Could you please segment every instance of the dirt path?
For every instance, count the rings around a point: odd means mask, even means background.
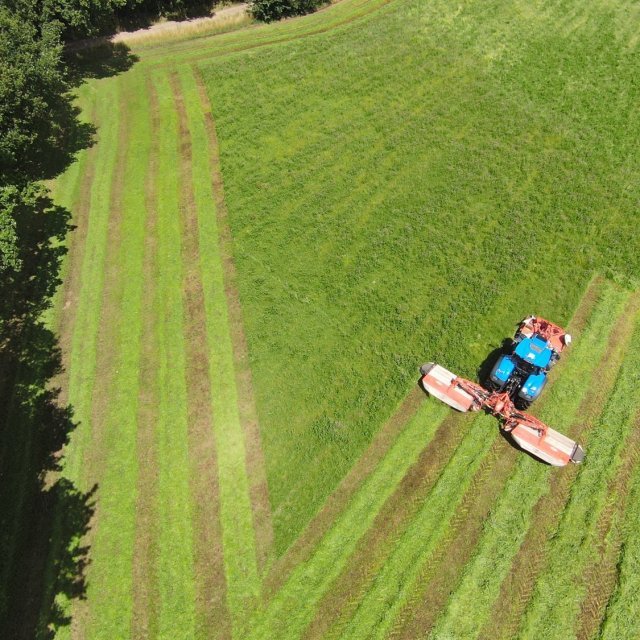
[[[513,561],[511,570],[503,582],[491,616],[479,637],[489,639],[502,638],[506,640],[515,636],[525,609],[531,597],[536,580],[545,565],[547,544],[556,529],[570,493],[571,487],[579,469],[571,465],[564,473],[551,476],[549,493],[542,497],[534,508],[531,525],[525,538]],[[635,296],[618,319],[611,335],[610,343],[615,346],[607,351],[594,370],[597,374],[597,384],[592,384],[590,393],[585,397],[578,411],[579,420],[569,432],[571,438],[580,439],[594,426],[615,384],[617,374],[625,354],[625,347],[632,334],[635,315],[640,304],[640,298]]]
[[[187,116],[178,75],[174,71],[169,77],[178,118],[180,157],[180,207],[182,244],[184,317],[184,331],[186,350],[186,376],[188,407],[188,439],[191,474],[190,482],[195,512],[194,532],[196,579],[196,609],[198,633],[207,638],[228,638],[231,634],[225,596],[225,579],[219,506],[218,465],[214,437],[206,317],[204,296],[200,266],[198,223],[193,193],[192,157],[191,140]]]
[[[228,309],[240,419],[244,434],[246,450],[246,463],[256,542],[256,551],[259,569],[263,570],[273,551],[273,530],[265,464],[260,431],[254,399],[252,378],[239,293],[237,287],[237,277],[233,255],[233,249],[219,156],[218,140],[211,108],[204,83],[197,67],[191,67],[197,85],[209,143],[213,193],[215,201],[220,253],[222,260],[225,294]]]

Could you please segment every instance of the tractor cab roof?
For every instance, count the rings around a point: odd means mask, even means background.
[[[515,354],[523,360],[537,367],[544,368],[548,366],[552,356],[552,350],[546,340],[538,335],[534,335],[533,337],[525,338],[519,342],[515,350]]]

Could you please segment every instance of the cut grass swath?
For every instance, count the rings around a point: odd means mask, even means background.
[[[255,536],[246,464],[246,446],[239,413],[231,334],[225,292],[224,272],[219,240],[220,231],[214,213],[216,205],[214,168],[209,164],[215,143],[211,129],[206,128],[205,113],[210,112],[206,105],[201,103],[201,96],[191,69],[187,68],[181,72],[181,85],[191,125],[198,134],[192,136],[194,155],[194,200],[198,215],[198,225],[200,244],[200,260],[205,303],[210,368],[211,394],[213,404],[214,430],[218,450],[225,453],[218,457],[220,498],[220,511],[227,590],[227,602],[232,618],[234,631],[239,632],[247,618],[247,612],[261,593],[258,575]]]
[[[586,442],[590,455],[581,468],[571,488],[571,494],[557,529],[551,541],[546,569],[537,580],[532,599],[523,619],[522,632],[523,637],[541,637],[560,640],[573,635],[581,601],[586,591],[586,585],[581,581],[582,569],[587,563],[598,541],[597,520],[608,499],[607,492],[609,482],[620,466],[622,452],[626,445],[630,430],[635,424],[635,417],[640,407],[640,396],[637,392],[640,367],[640,325],[637,326],[631,341],[625,350],[626,355],[612,394],[606,404],[600,419]],[[638,319],[638,304],[624,311],[630,324]]]
[[[516,634],[539,575],[544,569],[550,542],[556,531],[580,467],[569,467],[565,473],[551,476],[550,489],[534,507],[531,524],[523,542],[514,559],[509,573],[501,586],[500,595],[495,601],[493,611],[479,637],[488,639],[496,638],[510,639]],[[599,383],[583,400],[578,412],[580,424],[573,432],[573,437],[581,441],[599,421],[602,410],[614,387],[625,351],[633,330],[634,310],[637,306],[637,299],[632,299],[622,315],[616,319],[609,348],[597,365]]]
[[[93,434],[90,453],[85,461],[95,465],[90,471],[98,483],[98,511],[91,540],[92,560],[89,576],[88,596],[92,603],[91,609],[81,616],[86,635],[93,638],[111,638],[130,633],[132,608],[132,569],[135,529],[135,487],[138,470],[136,451],[136,435],[143,299],[143,259],[145,236],[145,216],[137,213],[145,210],[144,186],[150,148],[149,102],[146,91],[140,91],[131,78],[123,78],[121,87],[127,135],[120,137],[121,144],[126,144],[126,153],[119,156],[120,165],[114,175],[121,174],[111,195],[109,248],[105,255],[110,263],[103,266],[105,276],[102,318],[110,330],[99,337],[98,362],[96,384],[102,386],[92,396]],[[99,355],[106,350],[110,351],[108,357]],[[130,131],[136,131],[136,137],[129,135]]]
[[[452,595],[432,633],[433,639],[457,634],[467,638],[476,637],[485,623],[504,578],[529,526],[533,507],[548,490],[549,474],[559,472],[523,455],[518,461],[516,468],[488,519],[475,555],[467,566],[456,591]],[[630,294],[612,285],[606,286],[584,332],[568,358],[562,374],[546,391],[547,402],[540,418],[565,433],[578,417],[576,413],[588,388],[584,383],[584,371],[590,369],[591,362],[600,360],[605,351],[612,328],[610,319],[622,313]],[[592,372],[591,384],[597,384],[597,372]]]
[[[195,624],[195,601],[193,537],[192,517],[193,509],[189,478],[190,472],[188,447],[187,400],[184,324],[183,281],[179,196],[180,192],[179,173],[175,171],[175,159],[180,147],[177,118],[170,86],[166,74],[157,74],[152,77],[157,93],[160,112],[160,125],[158,147],[158,200],[157,217],[159,266],[157,280],[159,306],[156,339],[159,357],[158,376],[159,395],[158,416],[158,460],[159,464],[158,493],[159,498],[158,571],[159,610],[158,619],[158,633],[160,637],[176,637],[186,633],[192,634]]]
[[[358,541],[371,525],[377,512],[388,498],[421,451],[429,443],[446,413],[446,408],[433,401],[426,401],[418,413],[408,424],[387,455],[355,495],[348,507],[317,547],[313,555],[306,561],[297,566],[285,584],[269,603],[266,609],[254,617],[247,637],[258,640],[266,637],[291,638],[298,637],[311,620],[318,602],[346,564]]]

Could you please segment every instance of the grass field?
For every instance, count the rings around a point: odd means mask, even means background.
[[[64,355],[63,389],[79,423],[65,452],[63,473],[86,492],[96,485],[96,510],[85,543],[91,545],[86,599],[59,602],[72,621],[55,629],[57,638],[252,638],[636,638],[640,632],[637,575],[640,544],[635,525],[640,507],[638,452],[640,345],[640,245],[636,231],[639,191],[638,10],[633,2],[446,2],[439,0],[343,0],[312,16],[218,35],[140,45],[130,70],[85,83],[77,94],[84,116],[97,126],[97,140],[55,184],[56,199],[72,211],[75,227],[52,317]],[[415,389],[417,367],[430,359],[470,378],[521,317],[533,311],[570,327],[576,339],[533,412],[586,445],[587,459],[581,467],[550,469],[508,447],[490,417],[456,416]]]

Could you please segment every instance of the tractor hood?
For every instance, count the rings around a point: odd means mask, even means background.
[[[524,338],[517,346],[515,350],[516,355],[523,360],[537,367],[544,368],[548,367],[552,355],[552,351],[549,347],[547,341],[537,335],[530,338]]]

